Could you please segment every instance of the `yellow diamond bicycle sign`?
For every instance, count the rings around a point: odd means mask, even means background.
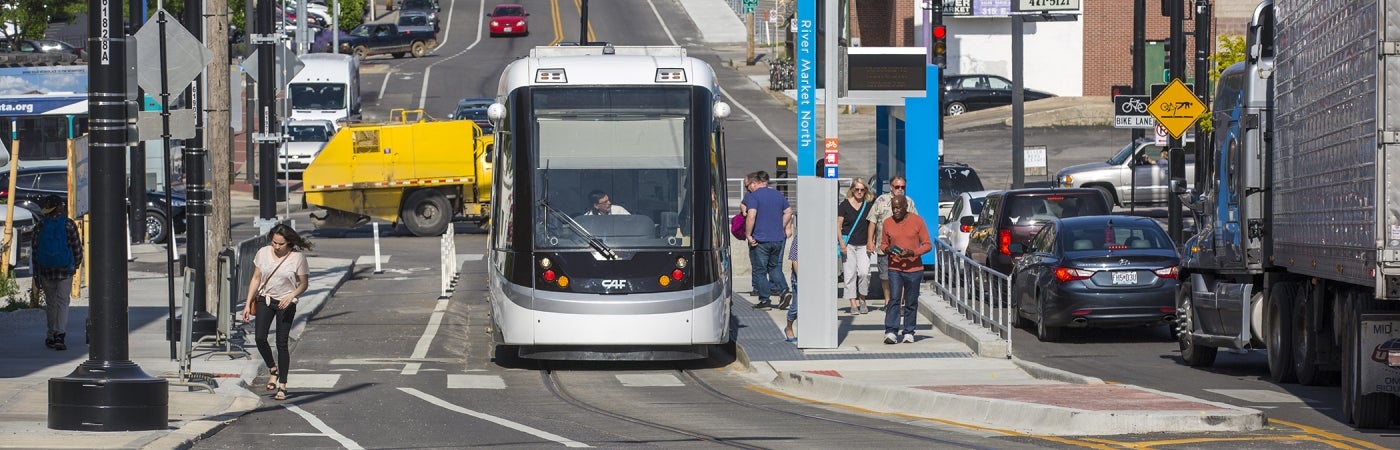
[[[1195,123],[1199,117],[1207,111],[1206,107],[1179,78],[1174,78],[1168,86],[1149,103],[1149,113],[1158,120],[1174,138],[1180,139],[1183,133]]]

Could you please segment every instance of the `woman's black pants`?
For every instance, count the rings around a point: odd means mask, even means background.
[[[255,314],[256,337],[255,339],[258,350],[269,368],[278,367],[277,378],[279,383],[283,384],[287,383],[290,356],[289,347],[289,334],[296,312],[296,304],[291,302],[286,309],[278,310],[273,308],[266,304],[266,299],[260,297],[256,303],[257,307]],[[277,322],[276,336],[277,356],[274,364],[273,354],[267,339],[268,331],[274,320]],[[277,300],[273,300],[274,305]]]

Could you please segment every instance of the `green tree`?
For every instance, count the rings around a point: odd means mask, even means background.
[[[0,24],[5,25],[4,29],[14,29],[17,33],[4,36],[10,39],[26,38],[31,39],[38,39],[43,38],[49,23],[59,21],[71,22],[75,15],[86,11],[87,4],[86,0],[0,0]]]

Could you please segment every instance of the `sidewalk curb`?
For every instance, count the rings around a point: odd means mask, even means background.
[[[847,382],[837,377],[805,372],[786,372],[777,377],[770,385],[787,394],[817,401],[859,407],[878,412],[917,416],[938,420],[1046,436],[1103,435],[1109,430],[1113,434],[1129,434],[1179,432],[1185,430],[1221,432],[1258,430],[1264,426],[1265,420],[1261,411],[1196,399],[1181,395],[1131,386],[1135,388],[1188,401],[1213,405],[1224,410],[1210,413],[1202,411],[1094,411],[981,397],[961,396],[926,390]]]

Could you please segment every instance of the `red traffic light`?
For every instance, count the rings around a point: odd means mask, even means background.
[[[942,25],[938,25],[933,28],[932,32],[935,39],[946,39],[946,27]]]

